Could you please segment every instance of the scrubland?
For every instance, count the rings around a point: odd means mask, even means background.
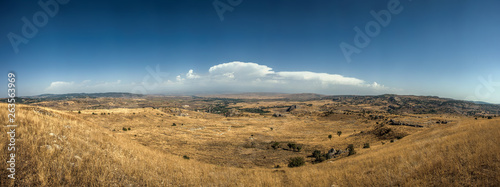
[[[379,137],[371,133],[384,121],[368,120],[359,115],[335,114],[327,116],[317,116],[312,108],[282,117],[273,117],[269,114],[250,113],[232,117],[181,109],[123,108],[74,110],[62,110],[38,106],[18,104],[16,112],[16,180],[8,179],[7,163],[0,169],[1,186],[494,186],[500,184],[500,118],[487,119],[453,115],[390,115],[390,119],[416,120],[425,126],[422,128],[384,125],[393,131],[407,135],[400,139]],[[314,164],[309,156],[313,150],[326,151],[331,148],[344,149],[353,143],[357,153]],[[8,161],[8,128],[3,128],[0,137],[0,160]],[[292,168],[286,167],[290,157],[304,157],[307,163],[303,166]],[[0,103],[0,119],[3,125],[7,125],[7,104]],[[303,147],[302,151],[290,151],[285,148],[290,141]],[[272,142],[279,142],[280,148],[274,149],[270,146]],[[244,107],[276,103],[261,103],[250,103]],[[438,120],[448,120],[447,124],[434,124]],[[363,143],[369,143],[371,148],[363,149]],[[179,116],[179,111],[188,115]],[[337,135],[336,131],[342,131],[341,136]],[[327,135],[333,135],[330,140]]]

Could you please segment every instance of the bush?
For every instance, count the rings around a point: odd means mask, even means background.
[[[303,166],[305,163],[305,161],[303,157],[294,157],[290,159],[289,162],[288,167],[296,167]]]
[[[391,138],[390,143],[393,143],[395,141],[392,139]]]
[[[191,158],[186,155],[183,156],[184,159],[188,159],[189,160]]]
[[[172,126],[176,126],[176,123],[173,123]]]
[[[281,145],[277,142],[273,142],[275,143],[272,143],[271,147],[274,149],[278,149],[280,146]]]
[[[302,148],[301,146],[297,146],[297,152],[300,152]]]
[[[314,162],[315,163],[320,163],[326,160],[326,158],[324,157],[318,157],[320,158],[316,158]]]
[[[370,147],[369,143],[364,143],[363,149],[364,148],[370,148]]]
[[[340,138],[340,135],[341,137],[342,131],[338,131],[337,134]]]
[[[328,135],[328,137],[331,141],[332,138],[332,135],[330,135],[332,134]]]
[[[81,114],[81,111],[78,111],[78,114]]]
[[[123,131],[127,131],[127,128],[123,127],[122,129]]]
[[[356,152],[354,148],[354,145],[353,144],[349,144],[347,148],[348,150],[348,156],[350,156],[356,154]]]
[[[317,150],[314,150],[312,154],[313,157],[317,159],[319,159],[321,156],[321,151]]]
[[[289,148],[290,149],[293,151],[295,151],[295,150],[297,147],[298,146],[294,143],[288,143],[287,145]]]
[[[130,126],[128,129],[129,130],[131,130]]]

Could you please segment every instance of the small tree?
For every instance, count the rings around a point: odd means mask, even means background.
[[[330,135],[332,134],[328,135],[328,137],[331,141],[332,138],[332,135]]]
[[[78,114],[81,114],[81,111],[78,111]]]
[[[278,149],[280,146],[281,145],[277,142],[273,142],[275,143],[272,143],[271,147],[274,149]]]
[[[130,126],[128,129],[129,130],[131,130]]]
[[[172,126],[176,126],[176,123],[173,123]]]
[[[297,152],[300,152],[302,148],[301,146],[297,146]]]
[[[363,149],[364,148],[370,148],[370,147],[369,143],[364,143]]]
[[[321,155],[321,151],[319,150],[314,150],[312,154],[313,157],[317,159],[320,159]]]
[[[353,144],[349,144],[347,148],[348,150],[348,156],[350,156],[356,154],[356,152],[354,148],[354,145]]]
[[[337,135],[340,137],[342,133],[342,131],[337,131]]]
[[[298,146],[294,143],[288,143],[287,145],[289,148],[290,149],[293,151],[295,151],[295,150],[297,147]]]
[[[297,167],[301,166],[305,164],[305,161],[303,157],[292,157],[289,161],[288,167]]]

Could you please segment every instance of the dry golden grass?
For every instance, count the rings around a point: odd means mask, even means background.
[[[42,112],[34,112],[35,106],[17,105],[17,123],[16,180],[7,179],[8,170],[0,170],[0,186],[123,186],[127,185],[148,186],[357,186],[492,186],[500,184],[500,120],[456,118],[456,122],[441,126],[434,126],[416,131],[411,131],[412,134],[398,141],[381,145],[379,141],[369,136],[348,136],[355,130],[369,127],[350,123],[349,121],[359,122],[357,118],[350,118],[335,122],[313,118],[306,120],[292,117],[271,119],[262,117],[251,120],[247,118],[232,118],[226,119],[216,115],[190,113],[190,117],[180,117],[164,112],[162,117],[155,117],[159,111],[150,109],[119,109],[105,110],[112,115],[91,115],[92,111],[99,114],[99,110],[76,112],[64,112],[41,107]],[[266,167],[246,167],[240,168],[211,163],[209,157],[205,159],[196,152],[200,147],[218,143],[234,142],[228,149],[240,150],[241,142],[246,142],[249,134],[275,140],[294,141],[308,145],[310,150],[344,145],[353,141],[360,143],[368,141],[373,142],[370,149],[358,149],[356,155],[318,164],[308,164],[302,167],[273,169]],[[2,128],[0,139],[0,160],[7,160],[7,128]],[[333,134],[336,141],[327,142],[326,135],[341,127],[345,132],[340,138]],[[7,104],[0,104],[0,119],[5,126],[7,119]],[[187,160],[182,158],[184,152],[193,155],[194,159]],[[225,137],[217,138],[217,129],[226,132]],[[132,130],[124,132],[119,130],[123,126],[130,126]],[[172,122],[185,123],[184,126],[171,127]],[[233,127],[228,133],[227,126],[241,124],[241,128]],[[276,130],[269,131],[269,125],[274,123]],[[216,155],[223,155],[223,149],[212,153]],[[190,129],[205,126],[201,131]],[[167,138],[162,138],[161,132],[168,134]],[[232,155],[237,160],[243,158],[236,155]],[[306,155],[307,151],[303,153],[286,153]],[[172,143],[175,147],[167,148]],[[47,145],[53,147],[49,151]],[[211,152],[207,150],[203,154]],[[228,152],[234,154],[239,152]]]

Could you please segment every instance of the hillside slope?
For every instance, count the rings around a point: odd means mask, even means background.
[[[54,186],[130,185],[137,186],[309,186],[365,186],[369,185],[382,186],[402,185],[407,186],[430,186],[471,185],[492,186],[500,183],[500,121],[497,117],[491,120],[485,119],[462,118],[458,124],[434,127],[408,136],[394,143],[375,147],[367,151],[361,151],[356,155],[334,161],[294,168],[266,169],[247,169],[217,166],[193,160],[189,160],[144,146],[90,122],[75,114],[41,107],[34,107],[26,105],[17,105],[16,121],[19,126],[16,130],[16,180],[7,179],[8,171],[4,169],[0,170],[0,186],[25,186],[29,185]],[[7,128],[1,128],[0,139],[0,160],[8,160],[7,143]],[[3,126],[7,124],[7,104],[0,103],[0,118]]]

